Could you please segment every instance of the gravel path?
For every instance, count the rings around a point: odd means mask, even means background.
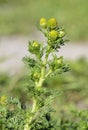
[[[23,36],[19,36],[5,37],[1,37],[0,40],[0,59],[3,58],[4,58],[6,59],[2,62],[0,62],[0,71],[9,71],[13,73],[17,71],[19,71],[20,68],[24,66],[24,63],[22,61],[22,57],[28,53],[27,50],[27,44],[29,40],[32,40],[37,39],[41,41],[44,41],[45,43],[43,36],[38,34],[36,35],[27,37]],[[88,43],[84,44],[86,43],[82,43],[78,44],[80,43],[75,44],[71,43],[67,43],[66,45],[61,48],[58,54],[59,55],[63,55],[65,59],[70,59],[75,60],[79,58],[80,57],[84,57],[88,58]]]

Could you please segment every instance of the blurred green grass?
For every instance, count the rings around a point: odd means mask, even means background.
[[[0,0],[0,35],[9,35],[22,34],[27,35],[31,32],[35,30],[34,27],[36,22],[38,22],[39,18],[42,17],[50,18],[51,17],[56,17],[58,21],[60,26],[63,25],[65,26],[65,29],[68,35],[69,35],[69,39],[76,41],[84,40],[84,41],[88,40],[88,19],[87,15],[88,9],[88,1],[86,0],[73,0],[53,0],[55,1],[49,0],[48,1],[46,0],[43,1],[39,0],[35,1],[31,0]]]

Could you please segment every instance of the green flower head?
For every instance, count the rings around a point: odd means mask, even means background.
[[[46,28],[47,26],[47,20],[45,18],[41,18],[39,22],[39,23],[42,28]]]
[[[54,18],[50,18],[52,19],[49,19],[47,24],[50,29],[55,29],[57,26],[57,20]]]

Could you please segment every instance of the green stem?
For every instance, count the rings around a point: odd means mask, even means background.
[[[52,70],[49,70],[49,71],[45,76],[46,79],[52,72]]]
[[[41,72],[41,76],[38,83],[37,84],[36,88],[39,90],[40,90],[45,79],[44,80],[45,72],[45,67],[42,67]]]
[[[36,109],[37,102],[34,97],[33,101],[33,105],[31,113],[34,113]]]
[[[24,130],[30,130],[31,128],[32,127],[28,125],[31,123],[33,116],[31,116],[26,120],[28,120],[25,126],[24,125]],[[32,108],[31,113],[34,113],[36,110],[37,102],[35,98],[33,98],[33,104]]]

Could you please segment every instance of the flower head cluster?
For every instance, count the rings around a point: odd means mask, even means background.
[[[55,18],[51,18],[47,21],[45,18],[41,18],[40,21],[40,26],[43,28],[47,28],[47,27],[51,29],[55,29],[57,26],[57,22]]]
[[[51,18],[48,20],[44,19],[46,18],[41,18],[39,22],[41,31],[45,34],[46,37],[48,37],[48,42],[51,46],[55,48],[56,46],[59,47],[57,46],[64,43],[63,37],[65,36],[65,32],[63,28],[59,27],[56,19],[55,18]],[[56,45],[53,45],[54,44]]]

